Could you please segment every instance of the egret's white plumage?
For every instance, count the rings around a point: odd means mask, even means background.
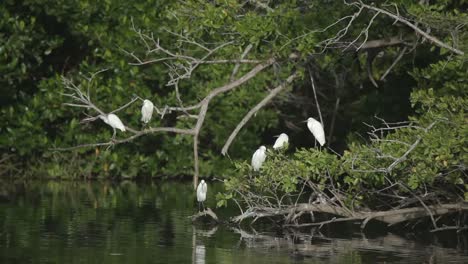
[[[266,158],[266,148],[265,146],[258,147],[260,148],[256,150],[252,157],[252,159],[251,164],[254,170],[254,171],[258,171],[262,165]]]
[[[279,135],[279,136],[276,140],[273,146],[273,149],[277,149],[281,148],[286,144],[288,143],[289,139],[288,135],[284,133],[283,133]]]
[[[125,131],[126,131],[125,127],[122,122],[117,115],[110,113],[112,114],[105,115],[107,116],[101,115],[99,116],[105,123],[109,125],[114,129],[118,129],[124,132]]]
[[[204,205],[203,203],[206,199],[207,189],[207,185],[205,181],[203,180],[202,179],[197,187],[196,193],[197,195],[197,201],[203,205],[203,209],[204,209]],[[199,208],[200,210],[200,207]]]
[[[307,119],[307,126],[309,129],[321,146],[323,146],[325,143],[325,135],[323,127],[321,123],[315,119],[311,117]]]
[[[203,180],[202,179],[197,188],[197,201],[200,202],[204,202],[206,199],[207,189],[207,185],[205,181]]]
[[[143,105],[141,109],[142,116],[141,121],[145,123],[148,123],[150,120],[152,116],[153,112],[154,105],[153,104],[150,100],[145,99],[143,102]]]
[[[125,127],[122,122],[117,115],[111,113],[111,114],[106,115],[102,115],[98,116],[107,124],[110,125],[113,129],[113,138],[114,138],[116,133],[116,129],[118,129],[124,132],[125,131],[126,131]]]

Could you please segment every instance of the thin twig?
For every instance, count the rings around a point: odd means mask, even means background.
[[[312,77],[312,73],[309,69],[309,72],[311,83],[313,89],[314,97],[317,109],[319,115],[320,121],[323,127],[325,126],[323,120],[321,112],[320,107],[317,96],[316,91],[314,80],[313,75]]]

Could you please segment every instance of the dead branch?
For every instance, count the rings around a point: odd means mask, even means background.
[[[414,207],[401,209],[397,209],[385,211],[359,211],[351,212],[341,207],[325,204],[307,204],[298,204],[283,208],[259,207],[251,208],[238,216],[231,218],[231,222],[235,223],[239,223],[245,219],[281,216],[286,216],[293,210],[296,212],[304,212],[325,213],[338,216],[343,218],[332,219],[327,221],[316,223],[309,223],[297,225],[295,224],[289,224],[285,226],[295,226],[299,227],[306,226],[317,226],[343,221],[363,221],[376,220],[387,224],[388,225],[393,225],[407,221],[413,220],[427,216],[429,216],[428,210],[434,215],[442,215],[460,211],[468,211],[468,204],[464,203],[452,204],[444,204],[427,206],[427,209],[423,207]]]
[[[332,142],[332,137],[334,130],[334,128],[336,117],[338,113],[340,102],[340,97],[338,97],[335,102],[335,105],[332,116],[332,119],[330,123],[330,127],[328,135],[328,142]]]
[[[199,109],[197,116],[197,121],[193,128],[184,129],[173,127],[148,128],[140,131],[127,127],[126,128],[135,135],[123,139],[113,140],[108,142],[84,144],[67,148],[56,148],[52,150],[71,150],[85,147],[108,146],[129,142],[139,137],[150,133],[165,132],[180,134],[192,135],[194,139],[193,147],[194,151],[194,187],[195,189],[198,183],[199,167],[198,144],[198,138],[205,119],[209,104],[212,99],[219,95],[230,91],[238,87],[257,75],[260,72],[271,65],[276,61],[273,57],[257,65],[251,70],[236,80],[215,89],[208,93],[198,104],[187,107],[165,107],[163,111],[155,110],[160,114],[162,119],[166,111],[185,111]],[[88,96],[81,92],[80,88],[72,83],[69,79],[63,78],[65,87],[74,91],[74,93],[67,96],[79,102],[81,107],[85,107],[89,109],[93,109],[101,115],[105,115],[105,112],[92,103]],[[123,106],[126,107],[136,100],[133,100]],[[123,109],[123,107],[120,107],[112,112]],[[89,120],[93,121],[98,118],[92,118]]]
[[[383,9],[377,7],[373,5],[369,5],[362,3],[364,2],[359,1],[357,4],[363,8],[364,8],[375,11],[375,12],[384,14],[394,19],[394,20],[406,25],[411,28],[417,33],[426,39],[438,46],[446,49],[456,54],[460,55],[464,55],[464,52],[456,48],[452,47],[433,36],[428,34],[428,33],[418,27],[414,24],[410,22],[406,19],[398,14],[395,14]]]
[[[209,216],[210,217],[217,223],[219,223],[219,220],[217,216],[210,208],[206,208],[205,210],[197,213],[197,214],[188,217],[191,218],[192,222],[194,222],[198,220],[203,217]]]
[[[375,55],[372,55],[370,51],[367,52],[366,67],[366,72],[368,76],[369,80],[370,80],[374,87],[378,88],[379,87],[375,80],[373,76],[372,67],[372,63],[375,57]]]
[[[310,78],[311,82],[311,85],[313,89],[314,97],[316,105],[320,120],[320,122],[324,128],[325,126],[322,116],[320,107],[317,96],[316,89],[314,81],[314,79],[311,72],[309,71]]]
[[[234,80],[237,73],[240,67],[241,63],[236,63],[233,70],[231,74],[230,80],[232,81]],[[240,58],[240,60],[243,60],[247,55],[249,53],[253,46],[252,44],[249,44],[245,49]]]
[[[391,164],[386,168],[387,173],[390,173],[393,169],[396,166],[400,163],[406,160],[407,156],[413,151],[420,142],[422,140],[422,136],[419,136],[417,139],[405,153]],[[434,125],[438,123],[438,121],[435,121],[429,125],[424,131],[426,132],[431,129]]]
[[[268,95],[261,100],[255,107],[250,110],[238,124],[231,134],[230,135],[222,149],[221,153],[225,156],[232,142],[235,138],[244,125],[250,120],[252,116],[256,113],[270,101],[277,95],[286,88],[288,84],[292,83],[293,80],[297,77],[297,73],[294,73],[288,77],[285,82],[284,82],[277,87],[270,91]]]
[[[358,46],[354,46],[356,50],[359,46],[361,50],[374,49],[379,48],[383,48],[392,46],[403,45],[407,45],[407,43],[398,36],[394,36],[389,38],[383,39],[369,40],[365,42],[363,42]]]
[[[181,42],[201,49],[205,53],[200,57],[195,57],[191,55],[181,54],[172,51],[160,45],[159,39],[155,38],[152,34],[146,34],[139,30],[138,31],[132,23],[132,28],[146,48],[146,54],[151,56],[155,55],[160,57],[147,60],[139,57],[131,52],[123,51],[136,61],[132,64],[141,65],[157,62],[165,62],[169,69],[169,73],[170,79],[166,85],[174,86],[179,106],[164,106],[162,109],[155,105],[155,111],[163,119],[166,114],[174,111],[179,112],[183,112],[186,116],[196,118],[196,123],[190,128],[165,127],[149,128],[140,131],[131,128],[127,126],[126,129],[134,135],[127,137],[127,138],[98,143],[84,144],[68,148],[57,148],[53,150],[70,150],[85,147],[108,146],[129,142],[143,135],[151,133],[165,132],[189,135],[193,136],[194,174],[194,188],[198,185],[199,165],[199,137],[209,106],[210,101],[217,96],[227,92],[238,87],[257,75],[261,71],[273,64],[276,60],[272,58],[264,60],[245,60],[244,58],[250,49],[249,45],[240,58],[233,60],[208,60],[209,57],[219,50],[228,45],[232,45],[232,42],[223,43],[213,48],[208,47],[177,33],[170,33],[179,37]],[[231,81],[225,85],[214,89],[196,104],[189,106],[184,106],[178,89],[178,84],[180,80],[190,78],[193,71],[201,64],[213,64],[216,63],[237,63],[232,75],[235,75],[240,63],[256,63],[257,65],[248,72],[239,78]],[[63,81],[66,88],[72,90],[73,94],[65,94],[77,103],[66,103],[70,106],[91,109],[97,112],[99,116],[88,117],[85,121],[94,121],[98,119],[100,115],[105,115],[106,113],[95,105],[91,100],[89,96],[80,91],[80,87],[76,86],[69,80],[63,77]],[[109,113],[114,113],[127,107],[138,99],[134,98],[130,102]],[[95,75],[88,79],[88,90],[92,79]],[[189,111],[198,111],[195,115],[187,112]]]
[[[93,143],[85,144],[78,145],[70,147],[61,147],[50,149],[56,151],[66,151],[78,149],[83,148],[95,147],[104,146],[111,146],[130,142],[141,136],[148,134],[164,132],[170,133],[190,135],[193,135],[194,133],[193,129],[183,129],[172,127],[165,127],[149,128],[139,131],[137,131],[126,126],[127,129],[135,131],[135,134],[129,137],[122,139],[115,139],[108,142]]]
[[[405,53],[407,49],[407,47],[406,46],[402,48],[398,55],[390,66],[381,77],[380,80],[381,81],[385,80],[386,77],[397,64],[401,59]]]
[[[468,230],[468,226],[445,226],[443,227],[437,228],[430,230],[431,233],[444,231],[455,230],[458,232],[456,233],[462,232],[460,231]]]

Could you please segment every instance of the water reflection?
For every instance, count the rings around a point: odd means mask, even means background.
[[[403,262],[430,263],[468,263],[466,235],[452,233],[448,236],[427,236],[413,235],[410,239],[396,234],[372,233],[366,235],[349,228],[332,228],[321,233],[313,229],[299,231],[289,230],[275,230],[217,226],[201,224],[192,225],[188,217],[197,211],[195,196],[190,183],[170,182],[137,183],[131,182],[114,183],[110,182],[21,182],[21,183],[0,183],[0,263],[229,263],[295,263],[299,262],[316,263],[399,263]],[[209,207],[214,208],[214,196],[221,186],[212,184],[207,201]],[[225,217],[233,212],[217,209],[218,216]]]
[[[202,237],[210,238],[211,237],[217,232],[219,226],[215,226],[207,230],[199,229],[197,229],[196,225],[193,225],[192,228],[192,263],[201,264],[202,264],[206,263],[205,259],[206,253],[206,249],[204,244],[204,240],[200,239],[197,239],[197,236]]]
[[[243,242],[247,248],[258,250],[258,252],[281,252],[288,253],[292,259],[299,260],[326,260],[332,263],[370,263],[382,261],[387,263],[391,262],[440,263],[467,263],[466,248],[464,254],[458,250],[438,247],[433,245],[427,246],[390,233],[380,237],[369,239],[363,233],[359,233],[347,238],[335,238],[328,237],[316,230],[310,230],[310,233],[303,233],[291,230],[287,231],[280,236],[269,235],[264,233],[252,232],[236,228],[232,228],[233,232],[239,234]]]

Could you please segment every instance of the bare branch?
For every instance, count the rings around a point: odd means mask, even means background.
[[[430,35],[406,19],[397,14],[394,14],[386,10],[377,7],[372,5],[368,5],[361,2],[359,4],[361,7],[376,11],[376,12],[384,14],[406,25],[425,38],[433,43],[438,46],[446,49],[454,53],[459,55],[463,55],[465,53],[464,52],[460,50],[450,46],[431,35]]]
[[[240,60],[243,60],[247,55],[253,46],[252,44],[249,44],[245,49],[240,58]],[[235,76],[237,73],[240,67],[240,63],[236,63],[236,64],[232,72],[230,80],[234,80]]]
[[[180,134],[193,135],[194,133],[193,129],[183,129],[171,127],[158,127],[156,128],[149,128],[141,131],[137,131],[132,129],[131,130],[135,131],[135,134],[129,137],[123,139],[113,140],[107,142],[95,143],[83,144],[71,147],[60,148],[56,148],[50,149],[57,151],[64,151],[73,150],[81,148],[95,147],[102,146],[112,146],[118,144],[127,143],[139,137],[144,135],[153,133],[166,132]],[[126,128],[130,130],[127,126]]]
[[[294,224],[286,224],[283,226],[293,226],[297,227],[310,226],[318,226],[343,221],[368,221],[371,219],[379,221],[389,225],[393,225],[427,216],[428,216],[430,211],[432,215],[442,215],[459,211],[468,211],[468,206],[462,203],[454,204],[443,204],[427,206],[427,208],[421,207],[415,207],[400,209],[396,209],[384,211],[358,211],[351,214],[340,207],[323,204],[318,204],[316,205],[303,203],[279,209],[280,208],[258,207],[249,209],[242,214],[235,217],[231,218],[231,222],[238,223],[243,220],[249,218],[255,218],[272,217],[282,215],[288,215],[293,210],[296,212],[311,212],[333,214],[344,218],[333,218],[327,221],[316,223],[304,224],[300,225]]]
[[[284,89],[297,77],[297,73],[294,73],[288,77],[285,82],[284,82],[277,87],[270,91],[268,95],[246,114],[242,120],[241,120],[233,131],[230,135],[222,149],[221,153],[225,156],[232,142],[235,138],[244,125],[250,120],[252,116],[268,103],[272,99]]]
[[[228,92],[238,87],[257,75],[261,71],[275,63],[276,58],[271,58],[258,64],[248,72],[239,78],[215,89],[208,93],[205,98],[195,105],[184,107],[178,93],[178,81],[182,78],[186,78],[198,64],[191,64],[190,69],[186,68],[186,73],[182,75],[178,75],[176,71],[173,72],[174,76],[171,81],[175,85],[177,96],[181,107],[176,107],[166,106],[161,110],[155,106],[156,112],[163,118],[166,113],[172,111],[180,111],[185,112],[188,117],[196,117],[197,121],[193,128],[188,129],[184,129],[173,127],[164,127],[150,128],[139,131],[126,126],[126,129],[134,135],[123,139],[116,140],[112,140],[108,142],[85,144],[67,148],[58,148],[52,149],[57,151],[70,150],[87,147],[110,146],[129,142],[145,134],[163,132],[191,135],[194,140],[193,148],[194,152],[194,189],[198,183],[199,169],[198,138],[207,113],[209,104],[211,100],[220,94]],[[63,77],[64,87],[72,91],[72,93],[64,95],[79,103],[77,104],[69,103],[66,105],[77,107],[89,108],[93,109],[101,115],[107,115],[92,103],[88,96],[82,93],[78,86],[74,85],[71,81]],[[135,97],[128,103],[111,112],[112,113],[119,111],[129,106],[139,98]],[[229,43],[219,46],[209,52],[203,59],[209,56],[219,48],[229,44]],[[197,116],[186,113],[187,111],[199,109]],[[95,117],[89,117],[84,120],[88,121],[93,121],[99,118],[99,116]],[[159,45],[156,40],[154,45]],[[142,39],[148,37],[142,35]]]
[[[132,98],[132,100],[124,105],[108,113],[115,113],[120,111],[126,108],[132,104],[139,99],[136,97],[134,98]]]
[[[422,136],[419,136],[417,139],[411,146],[401,157],[396,160],[390,165],[386,168],[387,173],[390,173],[393,169],[396,166],[400,163],[404,161],[407,157],[416,147],[420,142],[422,140]],[[426,132],[431,129],[434,125],[438,123],[438,121],[435,121],[429,125],[425,130],[425,132]]]
[[[314,79],[311,72],[309,71],[310,78],[312,87],[313,88],[314,96],[315,101],[317,109],[319,115],[320,121],[323,127],[326,125],[324,124],[321,112],[320,107],[317,96],[316,91],[314,80]]]
[[[401,59],[405,53],[407,49],[406,45],[405,47],[403,47],[399,54],[395,59],[391,65],[385,72],[382,76],[381,75],[380,81],[383,81],[391,71]]]

